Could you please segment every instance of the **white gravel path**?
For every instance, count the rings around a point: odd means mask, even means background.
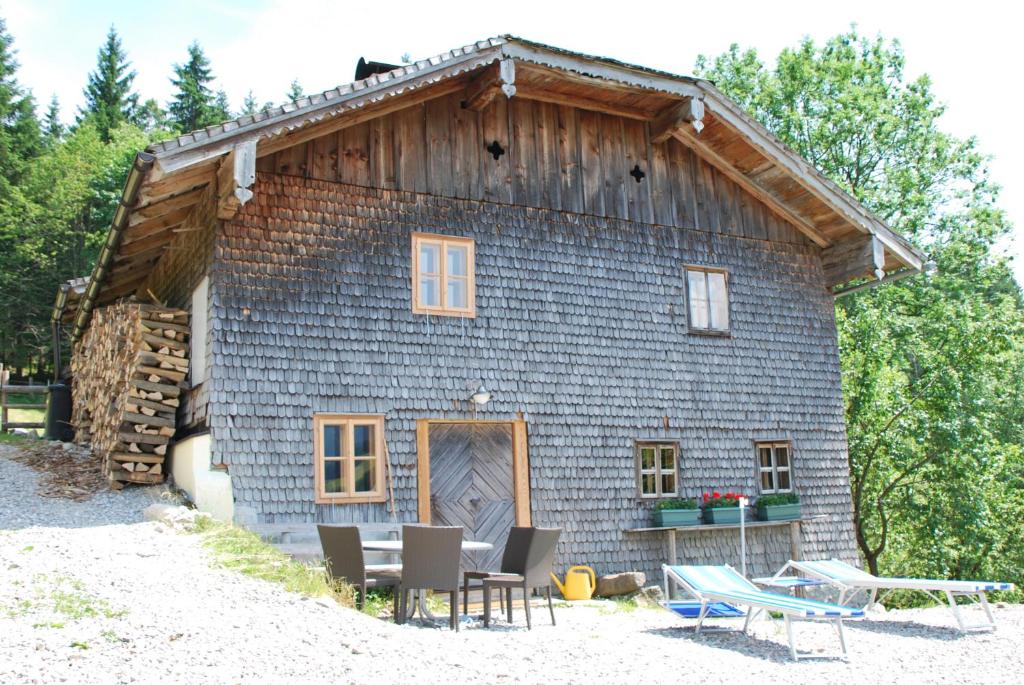
[[[694,636],[691,624],[659,610],[622,611],[600,603],[556,609],[558,625],[552,628],[538,606],[534,631],[527,632],[518,606],[516,626],[486,630],[476,621],[457,633],[417,624],[398,626],[319,600],[304,599],[266,583],[212,567],[196,536],[173,532],[157,523],[139,523],[141,509],[159,495],[152,489],[105,494],[81,504],[35,496],[35,472],[3,458],[10,447],[0,447],[0,683],[252,683],[256,682],[451,683],[465,682],[604,683],[733,681],[803,683],[1018,683],[1024,666],[1024,606],[997,607],[998,632],[961,636],[951,628],[951,617],[943,609],[891,612],[884,618],[847,624],[852,661],[790,662],[781,629],[767,622],[756,623],[753,639],[727,634]],[[824,624],[800,627],[801,645],[834,649],[834,633]]]

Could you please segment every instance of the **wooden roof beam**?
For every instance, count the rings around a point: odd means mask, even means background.
[[[515,67],[513,59],[505,58],[494,65],[487,67],[482,74],[475,78],[466,89],[466,95],[462,104],[463,108],[475,111],[482,111],[500,94],[504,94],[508,98],[515,96],[517,91],[515,83]]]
[[[132,213],[128,225],[132,226],[160,216],[168,212],[193,205],[198,201],[203,192],[203,188],[197,188],[145,205],[139,205],[132,209]]]
[[[651,142],[657,144],[665,142],[682,128],[692,126],[698,135],[704,128],[703,120],[705,112],[704,103],[699,99],[692,97],[685,97],[682,102],[670,106],[660,113],[651,124],[650,129]]]
[[[822,263],[827,287],[832,288],[858,278],[873,276],[877,280],[885,279],[885,246],[877,236],[861,234],[852,239],[837,243],[822,251]]]
[[[831,241],[821,235],[813,224],[790,208],[787,204],[747,177],[740,172],[710,147],[689,132],[688,126],[674,130],[673,136],[700,156],[743,189],[761,201],[775,213],[791,224],[800,232],[822,249],[831,245]]]
[[[517,87],[518,98],[526,99],[566,106],[642,121],[648,121],[654,116],[652,112],[639,108],[620,105],[575,95],[568,95],[521,84]]]
[[[236,215],[242,205],[246,204],[253,196],[251,188],[255,181],[256,171],[256,152],[257,144],[255,138],[239,143],[221,161],[217,174],[217,218],[223,220],[230,220]]]

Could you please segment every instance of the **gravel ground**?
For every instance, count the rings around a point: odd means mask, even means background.
[[[0,445],[0,678],[1,683],[116,683],[387,682],[448,683],[462,681],[561,683],[696,682],[727,680],[832,683],[1016,683],[1024,666],[1024,605],[997,606],[998,632],[963,636],[952,629],[949,611],[934,609],[890,612],[884,616],[847,624],[851,661],[790,662],[781,626],[763,621],[755,623],[753,639],[731,634],[694,635],[692,625],[656,608],[625,611],[614,604],[598,602],[556,608],[558,627],[548,625],[546,612],[537,607],[535,630],[527,632],[519,609],[516,624],[484,630],[478,620],[464,625],[460,634],[414,622],[400,627],[321,600],[305,599],[230,571],[212,568],[196,536],[177,533],[157,523],[139,523],[141,509],[160,495],[157,489],[133,489],[98,496],[82,505],[35,496],[35,473],[2,457],[12,448]],[[834,632],[826,625],[800,624],[798,645],[831,651],[836,645]]]

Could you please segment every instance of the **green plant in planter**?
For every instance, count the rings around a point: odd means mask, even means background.
[[[659,501],[654,507],[655,511],[670,510],[692,510],[698,508],[696,499],[692,498],[676,498],[672,499],[664,499]]]
[[[692,498],[677,498],[658,501],[651,516],[656,527],[669,527],[693,525],[699,523],[701,513],[696,500]]]
[[[741,515],[739,505],[742,494],[731,492],[721,493],[715,491],[703,494],[704,520],[708,523],[738,523]]]
[[[803,513],[798,494],[794,493],[778,493],[765,495],[758,498],[757,503],[758,516],[762,520],[769,521],[799,519]]]

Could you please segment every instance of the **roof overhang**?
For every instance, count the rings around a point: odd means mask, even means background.
[[[826,252],[826,281],[831,288],[862,277],[882,279],[891,270],[921,271],[925,256],[743,111],[709,81],[678,76],[612,60],[575,53],[508,36],[483,41],[291,103],[152,145],[138,157],[129,175],[118,212],[84,296],[73,335],[83,332],[93,307],[129,294],[142,285],[140,273],[148,273],[207,189],[215,187],[221,201],[229,204],[220,217],[225,218],[246,196],[250,163],[261,157],[408,106],[459,91],[473,98],[481,89],[504,86],[504,95],[573,105],[650,122],[662,134],[675,137],[782,216]],[[700,126],[691,125],[696,109],[682,104],[700,102]],[[690,119],[677,113],[688,110]]]

